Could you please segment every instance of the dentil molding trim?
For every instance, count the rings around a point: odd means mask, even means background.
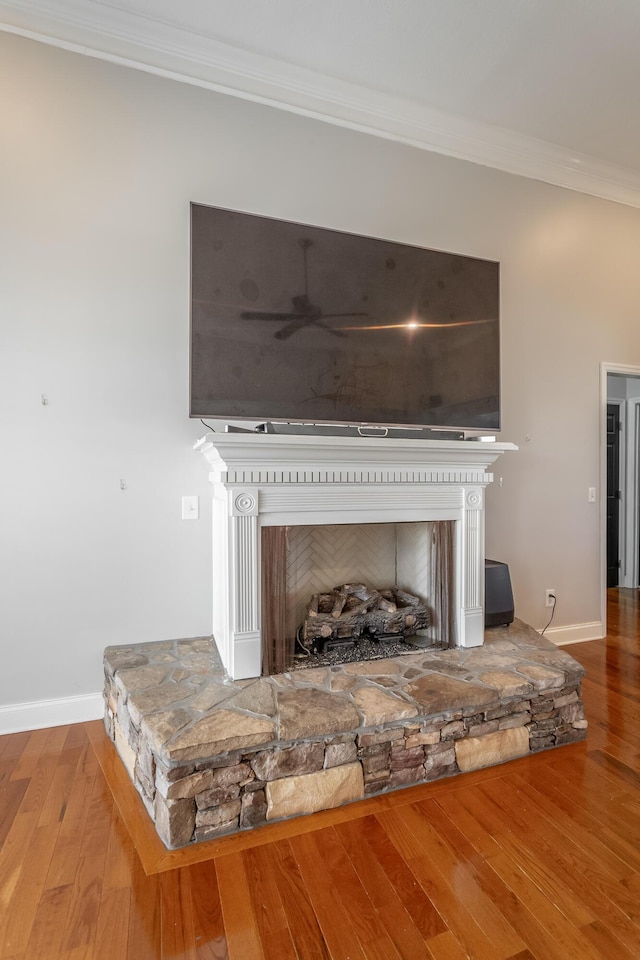
[[[242,49],[195,33],[187,23],[179,21],[179,4],[173,22],[129,11],[97,0],[0,0],[0,29],[58,47],[263,104],[459,159],[636,207],[640,207],[640,176],[635,171],[603,162],[544,141],[444,112],[428,105],[339,80]]]

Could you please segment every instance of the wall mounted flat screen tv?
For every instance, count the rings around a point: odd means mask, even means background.
[[[499,263],[409,245],[192,203],[191,212],[191,416],[233,420],[424,427],[492,432],[500,428]]]

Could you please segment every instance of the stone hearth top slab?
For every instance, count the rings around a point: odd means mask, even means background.
[[[107,647],[104,664],[126,706],[131,721],[144,732],[154,752],[169,767],[237,751],[355,731],[363,732],[416,717],[448,716],[453,719],[469,716],[511,697],[528,697],[578,681],[585,672],[575,660],[520,620],[508,626],[487,629],[484,647],[415,653],[387,659],[304,670],[251,680],[231,681],[226,675],[214,642],[210,637]]]

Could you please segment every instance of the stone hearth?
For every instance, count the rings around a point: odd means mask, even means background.
[[[581,697],[582,666],[517,619],[511,626],[487,629],[484,646],[425,652],[234,682],[228,678],[212,639],[203,638],[109,647],[105,652],[105,725],[165,845],[174,848],[288,817],[310,813],[410,785],[472,770],[582,739],[587,728]]]

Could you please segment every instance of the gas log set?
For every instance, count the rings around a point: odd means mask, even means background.
[[[298,643],[309,653],[328,653],[335,649],[353,647],[360,640],[372,640],[382,642],[397,642],[426,629],[431,624],[429,611],[419,598],[395,586],[378,590],[359,583],[351,583],[338,586],[329,592],[314,594],[307,607],[305,617],[298,634]]]

